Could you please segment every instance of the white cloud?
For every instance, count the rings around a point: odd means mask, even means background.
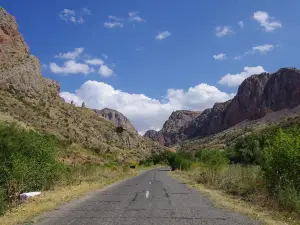
[[[160,32],[156,37],[157,40],[162,40],[170,36],[172,34],[168,31],[163,31],[165,32]]]
[[[77,58],[81,55],[84,50],[84,48],[80,47],[82,48],[75,48],[74,51],[69,52],[65,53],[59,53],[59,54],[55,56],[55,58],[59,58],[69,60],[67,59],[72,60],[73,60]]]
[[[222,37],[230,34],[233,33],[233,32],[229,26],[222,26],[224,27],[219,26],[217,27],[216,28],[216,36],[218,37]]]
[[[104,63],[104,61],[100,59],[96,58],[91,59],[85,60],[86,63],[92,65],[103,65]]]
[[[213,106],[214,102],[221,102],[226,101],[232,98],[234,94],[228,94],[217,89],[216,87],[205,84],[200,84],[185,91],[181,89],[170,89],[168,90],[164,101],[150,98],[142,94],[133,94],[121,91],[122,90],[114,89],[111,85],[101,82],[93,81],[89,80],[84,83],[75,93],[61,92],[60,96],[64,98],[67,102],[73,101],[76,105],[80,106],[84,100],[88,108],[101,109],[107,107],[115,109],[121,112],[131,120],[139,132],[143,133],[147,130],[152,129],[156,130],[160,129],[165,121],[173,111],[180,109],[202,110]]]
[[[82,8],[80,12],[81,13],[76,13],[75,10],[67,9],[62,10],[59,14],[60,19],[64,20],[66,22],[70,22],[74,24],[83,24],[85,22],[84,17],[90,15],[91,15],[91,11],[87,8]]]
[[[136,22],[140,23],[145,22],[147,21],[143,19],[143,18],[138,15],[140,13],[138,12],[129,12],[127,18],[123,18],[110,15],[109,17],[108,15],[108,21],[106,21],[104,22],[104,26],[107,28],[118,28],[116,27],[123,28],[125,24],[125,23],[130,22]]]
[[[133,17],[137,15],[139,13],[137,12],[130,12],[128,13],[129,17]]]
[[[274,46],[269,44],[264,44],[266,45],[256,46],[252,47],[252,50],[255,52],[265,53],[273,50],[274,48]]]
[[[129,21],[131,21],[141,23],[142,22],[146,22],[144,19],[139,16],[138,17],[138,12],[130,12],[128,13],[129,17]]]
[[[99,74],[103,77],[111,77],[114,73],[114,71],[106,65],[101,65],[99,70]]]
[[[114,16],[110,15],[109,17],[108,15],[108,19],[114,21],[123,21],[123,18],[121,18]]]
[[[244,28],[244,22],[243,21],[239,21],[238,24],[240,27],[240,28]]]
[[[104,26],[107,28],[113,28],[118,27],[122,28],[124,26],[123,23],[117,22],[104,22]]]
[[[222,60],[226,59],[226,54],[222,53],[219,54],[215,55],[213,55],[213,58],[216,60]]]
[[[235,55],[234,60],[240,60],[244,57],[248,55],[253,55],[257,53],[265,54],[266,53],[271,51],[275,49],[275,46],[270,44],[264,44],[266,45],[256,46],[252,47],[251,50],[245,52],[241,55],[240,56],[236,56]]]
[[[254,11],[253,17],[263,28],[264,26],[265,31],[268,32],[272,31],[278,28],[281,28],[282,26],[281,22],[277,20],[277,22],[274,18],[270,17],[268,13],[263,11],[256,11],[255,13]]]
[[[82,14],[87,15],[91,15],[91,11],[87,8],[82,8]]]
[[[236,74],[231,74],[229,73],[224,76],[220,79],[218,83],[221,84],[226,85],[230,87],[237,86],[241,84],[245,79],[252,75],[256,74],[260,74],[264,72],[266,72],[262,66],[258,66],[254,67],[244,67],[244,71],[240,73]]]
[[[86,75],[87,74],[91,72],[90,68],[87,64],[77,63],[77,62],[73,60],[69,60],[69,61],[64,62],[63,66],[59,66],[55,63],[50,63],[49,67],[51,71],[52,72],[58,74],[66,74],[64,75],[71,74],[79,74],[81,73]]]
[[[104,26],[107,28],[115,28],[117,27],[122,28],[124,25],[122,21],[123,21],[123,18],[115,17],[117,16],[110,16],[112,15],[108,16],[108,19],[109,21],[104,22]]]

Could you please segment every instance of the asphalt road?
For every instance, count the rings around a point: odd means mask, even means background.
[[[259,223],[237,213],[231,212],[216,208],[208,198],[203,196],[197,191],[190,188],[169,176],[166,169],[155,169],[145,172],[138,176],[114,185],[112,187],[92,193],[81,199],[64,205],[56,210],[44,214],[38,224],[43,225],[99,225],[127,225],[131,224],[142,225],[195,225],[251,225]]]

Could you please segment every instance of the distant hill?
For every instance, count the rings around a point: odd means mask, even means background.
[[[150,130],[145,133],[143,136],[158,142],[163,145],[168,146],[182,140],[182,138],[181,134],[183,130],[187,128],[194,119],[201,115],[201,112],[196,112],[185,110],[179,110],[172,112],[168,120],[164,123],[163,128],[159,131]]]
[[[41,73],[40,64],[39,60],[30,54],[29,49],[22,36],[18,30],[18,26],[14,17],[10,15],[2,8],[0,8],[0,114],[0,120],[21,122],[26,126],[42,131],[50,133],[70,142],[79,143],[85,147],[94,149],[101,154],[107,154],[119,161],[139,159],[149,155],[153,151],[162,151],[166,149],[150,140],[142,137],[137,134],[135,129],[130,129],[119,132],[114,124],[104,118],[101,117],[91,109],[76,107],[74,105],[65,103],[59,95],[60,88],[57,82],[43,77]],[[114,111],[115,118],[114,123],[120,118],[120,122],[123,122],[121,114]],[[132,125],[124,119],[126,126]]]

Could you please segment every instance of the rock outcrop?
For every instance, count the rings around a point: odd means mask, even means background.
[[[238,89],[237,95],[233,99],[223,103],[216,103],[213,108],[204,110],[201,114],[189,122],[188,126],[179,128],[178,133],[172,135],[180,138],[172,139],[170,143],[165,142],[165,145],[175,144],[183,140],[212,135],[227,129],[243,121],[260,119],[269,113],[281,110],[295,107],[300,105],[300,71],[295,68],[283,68],[272,74],[268,73],[263,73],[258,75],[254,75],[244,80]]]
[[[145,139],[146,138],[148,138],[154,141],[158,142],[162,145],[165,145],[164,136],[163,136],[161,131],[149,130],[144,134]]]
[[[30,54],[29,49],[18,30],[18,26],[14,17],[10,15],[2,8],[0,8],[0,119],[21,122],[26,126],[34,129],[53,134],[66,141],[80,144],[87,148],[93,149],[97,152],[105,154],[118,161],[135,160],[151,155],[151,151],[164,151],[165,149],[157,143],[146,139],[138,135],[135,130],[125,130],[122,132],[117,132],[116,126],[112,123],[101,117],[91,109],[76,107],[74,105],[65,103],[63,99],[59,96],[59,86],[57,82],[47,79],[42,76],[38,59]]]
[[[22,36],[18,31],[18,26],[14,17],[10,15],[2,8],[0,8],[0,90],[9,90],[12,92],[17,92],[30,97],[45,95],[57,95],[59,90],[59,86],[57,82],[43,78],[40,69],[40,61],[29,53],[29,49]]]
[[[201,112],[196,112],[185,110],[183,110],[173,111],[169,118],[164,124],[163,127],[160,131],[156,131],[152,130],[146,132],[144,136],[151,139],[156,141],[163,145],[168,146],[179,141],[183,139],[182,131],[189,126],[191,122],[201,114]]]
[[[117,111],[113,109],[107,108],[103,108],[105,109],[99,110],[95,109],[94,111],[99,115],[110,121],[117,126],[120,126],[124,128],[133,132],[137,133],[136,129],[134,127],[131,123],[129,119],[120,112]]]

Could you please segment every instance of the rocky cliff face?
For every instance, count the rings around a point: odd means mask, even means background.
[[[121,126],[126,129],[131,131],[137,133],[136,129],[134,127],[131,123],[129,119],[121,113],[115,110],[107,108],[103,108],[105,109],[99,110],[95,109],[94,111],[99,115],[110,121],[117,126]]]
[[[29,127],[56,135],[62,139],[81,144],[86,147],[112,156],[115,160],[124,161],[128,159],[133,160],[147,156],[153,151],[163,151],[165,148],[154,142],[141,137],[135,131],[125,130],[121,132],[117,132],[116,126],[89,109],[77,107],[73,105],[65,103],[59,96],[59,85],[54,81],[45,78],[41,75],[40,64],[37,58],[31,55],[28,47],[18,30],[18,26],[14,17],[10,15],[2,8],[0,8],[0,120],[18,121]]]
[[[0,8],[0,89],[5,90],[9,90],[12,92],[17,92],[30,97],[39,96],[43,95],[47,97],[49,95],[56,95],[59,90],[59,85],[54,81],[42,77],[41,73],[39,60],[35,57],[29,54],[29,48],[21,35],[18,31],[18,26],[14,17],[10,15],[2,8]]]
[[[162,145],[165,145],[164,137],[161,131],[149,130],[144,134],[145,139],[146,138],[148,138],[154,141],[158,142]]]
[[[178,134],[172,134],[181,138],[171,139],[171,144],[177,143],[180,141],[197,137],[203,137],[217,133],[229,128],[243,121],[259,119],[265,116],[269,113],[281,110],[295,107],[300,105],[300,71],[295,68],[283,68],[273,74],[263,73],[259,75],[254,75],[246,79],[239,87],[237,94],[233,99],[223,103],[216,103],[213,108],[204,110],[201,114],[189,122],[188,126],[179,128]]]
[[[169,118],[164,124],[162,129],[158,132],[153,130],[149,131],[146,132],[144,136],[151,139],[156,141],[164,145],[168,146],[182,140],[183,136],[181,131],[182,131],[189,126],[190,122],[192,121],[202,113],[200,112],[196,112],[185,110],[177,110],[179,111],[174,111]]]

